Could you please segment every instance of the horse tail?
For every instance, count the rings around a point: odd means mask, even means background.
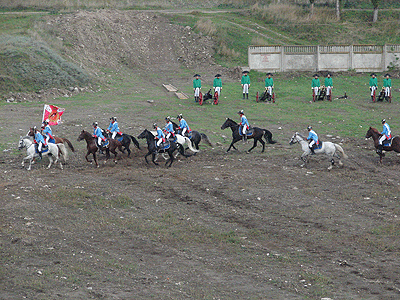
[[[140,150],[139,142],[138,142],[134,136],[130,135],[128,135],[131,139],[132,141],[139,150]]]
[[[348,157],[344,152],[343,148],[339,145],[338,144],[334,144],[337,151],[338,151],[342,154],[343,158],[347,159]]]
[[[200,151],[196,149],[193,146],[191,139],[187,138],[189,137],[183,136],[183,139],[184,137],[186,143],[187,143],[189,148],[191,151],[196,153]]]
[[[64,138],[63,137],[63,141],[67,143],[72,152],[75,152],[75,150],[72,144],[68,139]]]
[[[200,133],[201,137],[201,139],[205,141],[209,146],[213,147],[212,143],[211,142],[207,136],[206,134],[202,133]]]
[[[272,134],[269,130],[265,129],[263,129],[264,133],[264,137],[270,145],[271,144],[275,144],[276,142],[277,141],[273,141],[272,138]]]

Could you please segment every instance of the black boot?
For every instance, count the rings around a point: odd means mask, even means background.
[[[42,152],[38,152],[39,158],[42,159]]]
[[[248,100],[248,94],[247,92],[246,97]]]
[[[375,101],[374,100],[372,95],[371,98],[371,102]]]
[[[243,93],[243,99],[245,99],[245,93]]]
[[[312,147],[310,149],[311,151],[311,155],[315,155],[314,148]]]

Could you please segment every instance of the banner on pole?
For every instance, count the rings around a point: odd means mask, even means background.
[[[51,125],[57,125],[61,123],[61,117],[64,112],[65,109],[64,108],[60,108],[54,105],[50,105],[46,104],[44,106],[43,116],[42,121],[48,120],[50,126]]]

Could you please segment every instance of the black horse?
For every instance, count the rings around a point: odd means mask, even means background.
[[[128,157],[130,157],[131,151],[129,147],[130,147],[131,140],[138,149],[140,150],[139,142],[138,142],[134,136],[123,133],[122,135],[117,134],[115,138],[117,140],[121,142],[123,149],[123,150],[127,150],[128,154]],[[110,132],[103,130],[103,135],[106,137],[111,138],[112,134]]]
[[[152,161],[155,165],[159,165],[158,164],[155,160],[157,152],[158,153],[168,153],[169,157],[165,164],[166,165],[170,162],[169,166],[166,167],[171,167],[172,164],[174,160],[174,156],[173,154],[176,150],[180,151],[178,152],[185,157],[188,157],[192,155],[185,154],[184,149],[181,145],[174,142],[170,141],[170,146],[169,148],[164,150],[160,149],[157,149],[156,144],[156,140],[154,139],[154,135],[149,131],[146,129],[137,137],[140,139],[146,139],[148,148],[148,152],[145,156],[145,160],[147,164],[148,163],[147,156],[152,155]]]
[[[265,148],[265,143],[262,138],[264,135],[264,137],[269,144],[273,144],[277,142],[272,140],[272,134],[269,130],[256,127],[252,127],[253,132],[251,135],[247,135],[248,140],[249,139],[254,139],[254,143],[253,146],[246,152],[249,152],[257,146],[258,141],[262,144],[262,148],[263,147],[261,152],[264,152]],[[232,137],[233,139],[228,149],[227,148],[227,152],[229,152],[232,146],[236,151],[238,149],[233,145],[238,141],[242,140],[242,135],[240,135],[239,130],[239,126],[236,122],[229,118],[227,118],[223,125],[221,127],[222,131],[223,130],[229,127],[232,131]]]
[[[196,131],[192,130],[191,132],[191,136],[190,138],[196,149],[197,150],[199,150],[199,143],[203,140],[210,146],[212,147],[213,146],[206,134]],[[179,125],[172,121],[171,121],[173,125],[173,128],[176,133],[181,134],[181,130],[179,129]],[[195,154],[196,156],[196,153]]]

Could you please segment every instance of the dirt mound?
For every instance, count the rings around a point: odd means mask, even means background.
[[[50,16],[44,29],[59,40],[65,45],[69,45],[66,50],[68,55],[79,65],[83,65],[96,73],[103,67],[119,70],[124,67],[134,69],[166,71],[170,72],[183,65],[187,67],[202,66],[209,66],[214,64],[212,57],[214,53],[213,40],[209,37],[195,34],[189,26],[182,26],[171,24],[169,20],[154,13],[110,10],[102,10],[94,12],[82,11],[72,14],[60,15],[55,18]]]

